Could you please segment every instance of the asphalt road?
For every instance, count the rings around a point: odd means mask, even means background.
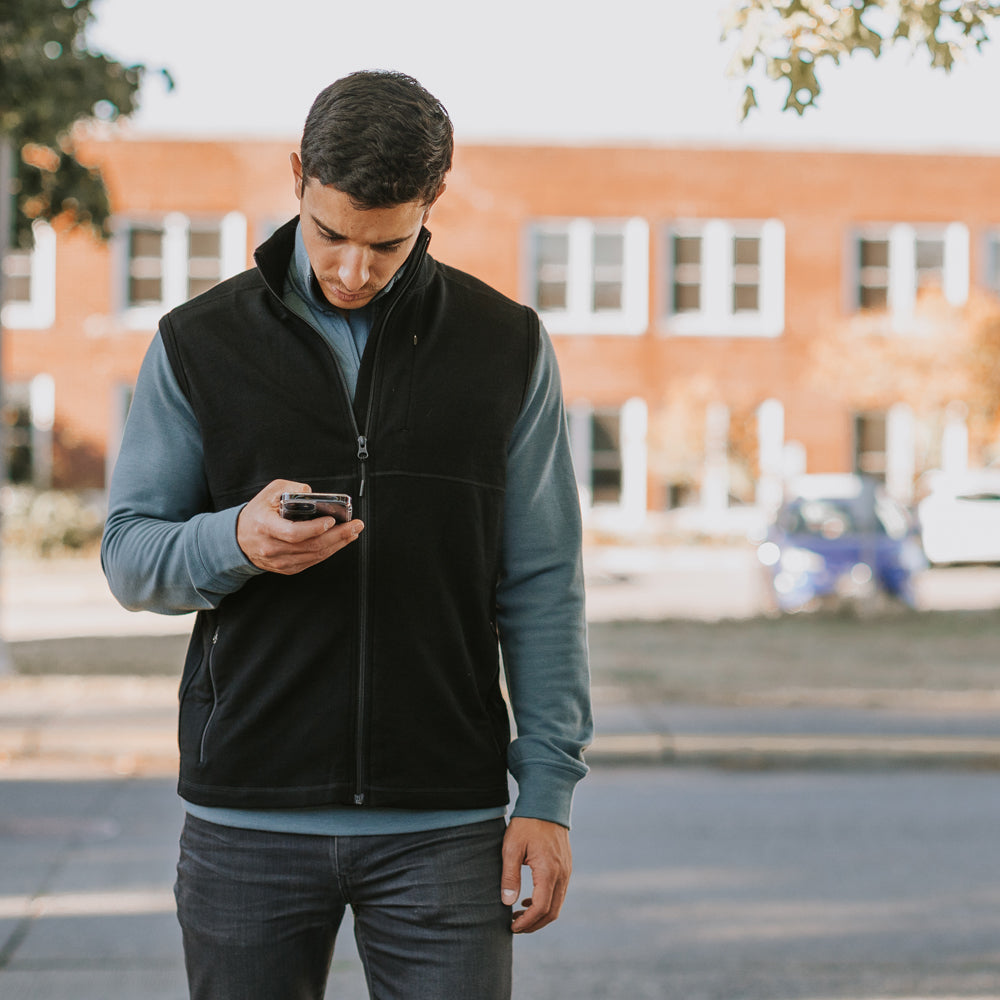
[[[888,997],[1000,997],[1000,776],[990,774],[745,772],[624,769],[597,771],[580,789],[575,815],[575,874],[565,918],[537,938],[520,942],[519,997],[584,1000],[805,1000]]]
[[[579,790],[574,819],[575,874],[563,918],[537,935],[516,940],[516,997],[521,1000],[864,1000],[871,998],[1000,998],[1000,867],[996,833],[1000,820],[1000,775],[993,773],[735,771],[692,769],[598,767]],[[184,975],[171,894],[180,808],[168,778],[69,782],[4,782],[0,789],[0,996],[12,1000],[184,1000]],[[333,965],[328,998],[366,999],[359,961],[346,928]]]

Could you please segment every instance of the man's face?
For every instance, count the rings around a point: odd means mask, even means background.
[[[360,209],[354,207],[349,196],[330,185],[324,185],[314,178],[303,180],[301,161],[296,153],[291,156],[296,195],[299,199],[301,228],[305,247],[316,278],[329,304],[341,309],[356,309],[368,304],[389,281],[406,260],[416,241],[422,226],[429,216],[432,203],[410,202],[386,208]]]

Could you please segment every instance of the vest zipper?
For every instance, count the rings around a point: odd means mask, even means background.
[[[367,666],[368,590],[367,586],[368,572],[368,546],[365,542],[365,532],[360,538],[359,577],[359,660],[356,730],[356,763],[354,804],[360,806],[364,804],[365,794],[363,790],[365,786],[364,752],[365,720],[367,705],[366,681],[367,677]],[[359,489],[359,502],[364,495],[366,471],[365,464],[368,458],[367,439],[364,434],[359,434],[357,440],[357,456],[360,468]]]
[[[206,760],[206,750],[208,734],[218,707],[218,694],[214,671],[214,661],[215,649],[219,635],[219,626],[217,625],[211,638],[207,667],[212,688],[213,702],[211,711],[203,729],[199,752],[199,762],[203,764]]]
[[[364,806],[367,783],[367,762],[365,748],[368,727],[367,720],[368,644],[367,639],[369,610],[370,534],[366,529],[356,543],[361,545],[359,560],[359,659],[355,754],[356,758],[355,790],[353,801],[356,806]],[[423,233],[418,241],[413,264],[370,333],[369,338],[375,337],[371,379],[362,427],[357,432],[359,471],[359,502],[364,495],[366,480],[366,463],[369,457],[368,438],[371,432],[378,379],[379,362],[384,341],[382,334],[394,309],[415,277],[429,242],[429,234]]]
[[[368,665],[367,638],[369,607],[368,585],[370,533],[365,530],[355,544],[360,545],[359,568],[359,609],[358,622],[359,652],[355,748],[356,758],[354,804],[360,806],[365,804],[367,777],[365,742],[367,731],[367,691]],[[377,382],[378,362],[381,353],[382,337],[375,340],[375,356],[373,361],[371,382],[363,424],[359,427],[350,393],[336,353],[330,345],[326,344],[332,358],[345,397],[357,443],[357,457],[359,464],[358,508],[365,495],[367,472],[366,464],[369,458],[368,440],[370,436]],[[369,338],[375,337],[384,327],[396,304],[417,275],[428,246],[430,234],[423,230],[416,244],[408,272],[402,276],[399,286],[388,303],[384,312],[370,332]],[[281,297],[266,280],[269,289],[280,302]],[[358,509],[355,516],[362,512]]]

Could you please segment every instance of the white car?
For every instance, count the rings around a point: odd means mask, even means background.
[[[931,492],[917,505],[918,516],[925,555],[931,564],[964,563],[1000,563],[1000,469],[970,470],[953,476],[938,472],[930,478]]]

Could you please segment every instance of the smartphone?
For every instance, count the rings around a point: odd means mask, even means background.
[[[279,510],[280,516],[286,519],[296,521],[309,520],[325,516],[332,516],[339,523],[350,521],[353,515],[352,508],[352,499],[348,494],[330,493],[286,493],[281,494]]]

